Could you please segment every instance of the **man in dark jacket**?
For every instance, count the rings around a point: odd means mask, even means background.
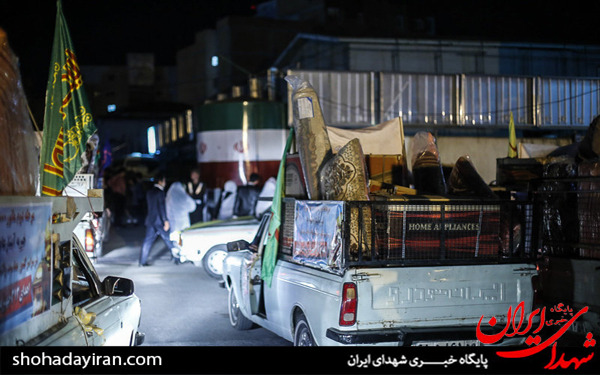
[[[186,186],[186,191],[194,200],[196,204],[196,209],[189,214],[190,220],[190,224],[192,224],[203,221],[204,197],[206,190],[204,183],[200,181],[200,169],[193,169],[190,174],[190,180]]]
[[[139,266],[149,266],[148,259],[149,253],[152,246],[157,237],[160,236],[167,246],[169,250],[173,247],[169,237],[170,225],[166,215],[165,194],[164,190],[166,185],[166,177],[162,174],[158,174],[155,179],[155,185],[146,193],[147,203],[147,215],[145,220],[145,224],[147,229],[142,248],[139,261]]]

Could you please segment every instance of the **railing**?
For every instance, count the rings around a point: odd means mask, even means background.
[[[600,259],[600,177],[581,177],[579,178],[545,178],[540,181],[533,195],[534,206],[536,210],[535,215],[540,218],[539,223],[538,236],[540,240],[540,248],[543,255],[577,259]]]
[[[535,259],[536,253],[533,226],[533,209],[531,203],[511,201],[481,201],[457,200],[437,202],[436,201],[417,201],[347,202],[345,211],[344,246],[346,266],[430,265],[435,264],[467,264],[512,262]]]
[[[280,251],[287,259],[334,272],[341,272],[348,267],[372,267],[533,262],[548,256],[575,259],[600,259],[600,177],[562,178],[543,178],[532,184],[531,192],[526,200],[490,200],[442,199],[436,200],[420,199],[373,201],[298,201],[291,199],[284,199],[283,222]],[[571,167],[565,166],[564,171],[575,175]],[[560,166],[551,173],[562,171]]]
[[[522,127],[584,129],[600,112],[600,79],[500,76],[413,74],[374,72],[348,72],[291,70],[286,73],[298,75],[312,84],[319,96],[327,125],[346,127],[373,125],[400,116],[405,125],[425,125],[430,127],[453,126],[478,126],[485,127],[507,125],[512,111],[515,124]],[[289,123],[293,120],[290,114]]]

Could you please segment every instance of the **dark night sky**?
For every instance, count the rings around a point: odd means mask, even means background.
[[[157,65],[174,64],[176,51],[193,42],[195,32],[213,26],[218,19],[229,14],[252,15],[251,5],[262,0],[63,0],[63,8],[80,65],[125,64],[125,52],[155,52]],[[435,17],[436,37],[470,39],[588,44],[600,44],[598,28],[598,16],[600,12],[600,2],[594,2],[573,0],[560,2],[535,0],[468,0],[459,1],[437,0],[396,0],[409,16],[431,16]],[[43,97],[47,78],[56,12],[56,0],[0,0],[0,26],[7,31],[11,47],[20,59],[24,84],[30,97]],[[369,1],[351,0],[330,1],[352,12],[369,5]]]
[[[193,43],[195,32],[215,26],[216,20],[229,14],[248,15],[254,14],[250,8],[254,1],[247,0],[62,0],[63,10],[70,32],[76,54],[80,65],[125,65],[127,52],[155,52],[157,65],[175,65],[176,50]],[[43,98],[49,69],[56,15],[56,0],[0,0],[0,25],[7,33],[11,47],[20,60],[22,77],[30,101],[32,96]]]

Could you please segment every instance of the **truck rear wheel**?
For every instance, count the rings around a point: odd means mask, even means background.
[[[244,316],[240,310],[237,300],[232,286],[229,290],[228,306],[229,316],[230,322],[233,327],[238,330],[247,330],[253,327],[253,322]]]
[[[305,316],[300,312],[295,328],[294,335],[294,346],[317,346],[314,340],[307,321]]]

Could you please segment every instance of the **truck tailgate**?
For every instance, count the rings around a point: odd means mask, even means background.
[[[382,268],[356,269],[351,277],[357,286],[358,303],[357,312],[357,327],[361,330],[409,327],[426,327],[475,326],[481,317],[496,317],[499,322],[506,321],[507,311],[510,306],[516,307],[520,302],[524,302],[526,311],[531,311],[533,297],[532,276],[538,273],[533,265],[522,264],[504,264]]]

